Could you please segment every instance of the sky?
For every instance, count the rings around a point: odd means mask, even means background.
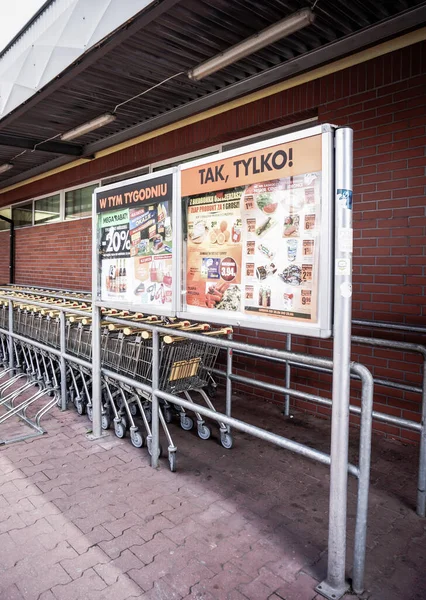
[[[44,3],[46,0],[0,0],[0,51],[5,47]]]

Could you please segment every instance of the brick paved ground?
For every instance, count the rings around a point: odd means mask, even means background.
[[[63,414],[55,410],[45,422],[49,434],[39,439],[3,447],[0,452],[0,600],[176,600],[187,599],[210,600],[320,600],[313,587],[324,577],[327,531],[328,469],[242,434],[237,434],[234,450],[226,451],[213,439],[203,442],[192,432],[184,432],[175,425],[172,430],[178,449],[178,473],[171,474],[164,459],[157,471],[150,469],[146,451],[133,448],[128,440],[119,440],[112,435],[94,443],[85,438],[89,423],[71,410]],[[424,571],[426,551],[426,524],[413,513],[416,491],[417,449],[378,439],[374,443],[366,581],[368,589],[361,598],[371,600],[425,600],[426,594]],[[235,415],[328,451],[329,423],[302,414],[286,423],[275,406],[250,403],[235,399]],[[356,482],[350,481],[349,508],[350,536],[347,565],[351,565]],[[353,432],[352,456],[356,456],[356,431]]]

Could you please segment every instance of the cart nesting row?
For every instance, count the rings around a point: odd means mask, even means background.
[[[209,409],[216,410],[211,399],[216,387],[212,374],[220,349],[209,342],[209,336],[225,336],[232,332],[230,328],[213,328],[209,325],[154,316],[103,309],[101,314],[126,320],[128,326],[118,326],[106,321],[102,321],[101,346],[101,366],[113,374],[102,374],[102,429],[113,427],[116,436],[122,438],[128,433],[132,444],[136,447],[146,446],[151,454],[151,394],[131,384],[123,384],[113,377],[116,372],[133,381],[151,385],[153,348],[151,331],[142,327],[144,323],[155,324],[170,329],[170,335],[160,335],[159,376],[159,388],[174,395],[183,394],[188,401],[193,402],[192,394],[200,393]],[[14,301],[14,332],[26,338],[25,342],[14,339],[13,350],[16,367],[38,385],[51,388],[60,405],[60,363],[57,355],[37,348],[30,343],[32,339],[58,350],[60,346],[60,322],[58,304],[88,312],[87,317],[66,315],[66,348],[68,357],[66,372],[67,400],[73,403],[80,415],[87,414],[92,421],[93,410],[91,398],[92,372],[90,367],[84,367],[72,360],[73,356],[91,362],[92,354],[92,327],[88,302],[57,300],[41,295],[39,290],[13,290],[11,297]],[[176,470],[176,448],[168,425],[177,418],[182,428],[187,431],[194,427],[194,419],[181,407],[161,400],[159,418],[167,441],[170,470]],[[194,411],[198,436],[202,439],[210,438],[212,431],[201,415]],[[224,448],[232,448],[232,437],[228,427],[220,422],[218,435]],[[1,359],[4,365],[8,364],[10,348],[6,334],[0,334]],[[0,328],[8,329],[8,301],[3,301],[0,306]],[[203,341],[194,341],[179,336],[179,329],[203,334]],[[40,309],[30,304],[31,300],[52,304],[51,310]]]

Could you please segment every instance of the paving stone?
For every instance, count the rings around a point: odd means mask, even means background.
[[[56,586],[60,585],[64,586],[72,580],[58,563],[50,566],[28,572],[20,576],[17,585],[25,600],[36,600],[40,594]]]
[[[278,597],[284,600],[314,600],[318,593],[315,590],[316,585],[318,585],[318,581],[306,574],[301,573],[297,579],[291,583],[286,584],[275,592]]]
[[[128,549],[122,552],[119,557],[108,562],[108,563],[96,566],[95,571],[103,578],[107,585],[111,585],[116,582],[120,574],[126,573],[133,569],[140,569],[144,567],[144,564]]]
[[[182,596],[175,590],[169,586],[167,582],[163,579],[154,582],[153,588],[140,597],[144,600],[182,600]]]
[[[109,562],[110,558],[98,547],[88,548],[88,551],[79,555],[76,552],[73,558],[61,560],[60,564],[70,576],[73,579],[77,579],[89,568]]]
[[[160,532],[149,541],[141,545],[136,545],[131,547],[130,550],[146,565],[152,562],[153,558],[158,554],[165,551],[169,551],[176,547],[176,544]]]
[[[126,574],[121,574],[114,583],[103,590],[94,594],[91,598],[91,600],[138,600],[143,598],[143,592],[139,586],[130,578]]]
[[[54,596],[52,592],[49,590],[45,592],[44,592],[39,596],[38,600],[57,600]]]
[[[145,541],[132,529],[127,529],[122,535],[112,539],[112,535],[108,532],[109,536],[110,536],[108,540],[104,541],[99,541],[99,546],[109,557],[113,559],[118,557],[122,551],[128,548],[132,548],[134,546],[142,545]]]
[[[207,591],[215,598],[219,600],[222,598],[227,598],[227,594],[242,584],[250,582],[251,577],[239,569],[235,566],[230,564],[226,564],[221,571],[212,578],[207,581],[200,582],[192,588],[192,594],[200,593]]]
[[[56,600],[92,600],[95,593],[105,589],[106,585],[102,578],[92,569],[87,569],[81,577],[72,581],[67,585],[57,585],[51,588]]]
[[[238,586],[238,590],[242,592],[249,600],[254,600],[262,598],[267,598],[270,594],[284,585],[285,581],[270,571],[269,569],[262,567],[259,571],[259,575],[249,583]]]
[[[131,511],[127,513],[122,517],[118,519],[116,518],[111,521],[104,524],[105,528],[115,537],[122,535],[125,530],[134,527],[143,525],[143,520],[138,515]]]
[[[21,593],[15,583],[11,585],[2,591],[2,598],[4,598],[4,600],[25,600],[24,596]]]
[[[101,547],[101,542],[105,542],[109,541],[113,539],[111,534],[101,525],[94,527],[91,531],[86,534],[82,534],[80,530],[68,538],[70,545],[75,549],[78,554],[82,554],[86,552],[90,547],[99,545]]]
[[[175,571],[166,575],[163,579],[174,590],[183,597],[189,595],[193,586],[202,580],[203,581],[213,578],[216,574],[199,561],[192,558],[185,567],[177,572]]]

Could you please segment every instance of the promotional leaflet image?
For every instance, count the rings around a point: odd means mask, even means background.
[[[172,214],[173,176],[170,174],[138,181],[103,191],[99,189],[96,193],[97,202],[101,300],[130,304],[146,310],[162,307],[171,311],[173,298],[173,247]]]
[[[320,225],[324,222],[323,206],[322,135],[315,135],[245,153],[201,163],[193,167],[186,165],[182,170],[182,198],[185,212],[186,236],[184,284],[186,313],[200,314],[201,309],[219,321],[222,310],[224,320],[234,317],[235,323],[271,323],[282,321],[317,326],[319,317],[320,271],[320,254],[322,246],[327,263],[330,250],[328,230]],[[228,182],[242,184],[227,188]],[[325,284],[330,280],[324,270]]]

